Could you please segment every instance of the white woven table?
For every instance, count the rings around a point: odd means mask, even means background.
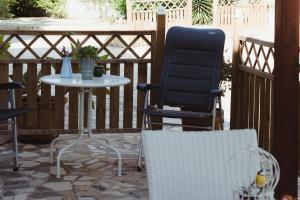
[[[59,73],[54,75],[50,75],[42,77],[41,81],[47,84],[59,86],[80,88],[80,98],[79,121],[79,135],[74,137],[78,139],[77,140],[61,149],[58,154],[57,159],[57,172],[56,177],[60,178],[61,174],[60,173],[60,164],[61,158],[64,152],[69,149],[73,146],[82,142],[83,142],[83,137],[87,132],[88,137],[94,142],[106,147],[106,148],[116,152],[118,159],[118,176],[121,176],[121,170],[122,160],[121,155],[117,149],[110,145],[108,139],[103,142],[96,138],[92,133],[92,89],[95,88],[112,87],[121,86],[130,83],[129,79],[124,77],[111,75],[105,75],[101,77],[95,77],[91,80],[82,80],[81,74],[73,74],[73,78],[61,78]],[[87,128],[84,128],[84,95],[86,92],[88,95],[88,111]],[[59,140],[65,139],[66,138],[57,137],[51,142],[50,151],[50,162],[53,163],[53,147],[55,142]],[[68,138],[75,138],[72,136]]]

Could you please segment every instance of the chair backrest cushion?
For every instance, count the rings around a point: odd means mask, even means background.
[[[258,155],[256,156],[243,157],[244,162],[238,160],[236,165],[230,165],[230,159],[240,152],[247,151],[252,146],[257,147],[256,130],[233,130],[231,131],[214,131],[192,132],[170,131],[147,131],[143,132],[143,143],[145,152],[146,166],[149,189],[150,200],[197,200],[201,199],[210,200],[226,200],[233,199],[233,191],[239,190],[243,186],[249,186],[255,179],[256,174],[259,169],[259,160]],[[230,177],[230,174],[235,174],[235,176]]]
[[[210,109],[212,109],[213,104],[213,100],[210,96],[210,90],[219,88],[220,74],[220,66],[223,58],[223,54],[225,35],[222,30],[214,29],[202,29],[178,27],[173,27],[169,29],[166,38],[166,42],[164,52],[164,65],[161,76],[160,83],[160,95],[159,108],[164,105],[175,106],[198,106]]]

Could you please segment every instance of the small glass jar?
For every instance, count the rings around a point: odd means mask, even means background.
[[[94,68],[93,73],[94,77],[102,77],[102,76],[105,72],[105,66],[103,65],[96,65],[98,66],[94,66]]]

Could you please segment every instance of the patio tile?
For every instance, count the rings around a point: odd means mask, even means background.
[[[48,156],[46,157],[39,157],[35,159],[34,160],[34,161],[42,163],[48,163],[49,161],[49,157]]]
[[[4,200],[13,200],[14,198],[14,196],[7,196],[2,199]]]
[[[77,181],[72,184],[74,185],[83,186],[87,186],[92,185],[92,182],[86,181]]]
[[[22,162],[21,163],[21,167],[28,168],[34,167],[38,165],[39,165],[39,163],[34,161],[24,161]]]
[[[64,176],[64,180],[69,181],[73,181],[79,176]]]
[[[25,192],[25,194],[34,192],[34,188],[32,187],[27,188],[17,189],[15,190],[16,194],[24,194]]]
[[[45,183],[46,181],[47,180],[36,179],[38,180],[31,181],[30,184],[32,187],[36,187],[41,185]]]
[[[87,176],[83,176],[78,179],[80,181],[87,181],[96,179],[96,177]]]
[[[78,198],[78,200],[95,200],[95,198],[91,197],[82,197]]]
[[[72,190],[73,188],[73,187],[70,182],[50,182],[43,184],[43,187],[45,187],[49,189],[51,189],[55,191],[63,191]]]
[[[56,166],[52,166],[51,168],[50,166],[50,174],[52,175],[56,175]],[[60,170],[61,175],[66,175],[67,174],[64,168],[62,166]]]
[[[20,157],[26,158],[31,157],[35,157],[39,156],[39,154],[32,152],[24,152],[20,154]]]
[[[38,172],[34,174],[31,176],[39,179],[42,179],[47,177],[50,175],[48,173]]]
[[[20,145],[20,152],[25,152],[20,159],[20,163],[24,166],[17,172],[13,172],[11,169],[13,163],[5,163],[0,169],[0,191],[4,197],[0,199],[10,198],[14,199],[16,195],[20,195],[27,196],[26,200],[55,200],[64,199],[62,200],[83,199],[108,200],[112,199],[135,200],[140,199],[147,200],[147,185],[145,173],[136,172],[136,164],[137,150],[139,139],[138,134],[124,134],[124,137],[120,134],[109,135],[108,133],[102,136],[109,139],[114,146],[122,152],[127,153],[122,155],[123,159],[123,176],[120,177],[116,176],[117,162],[115,156],[111,153],[110,159],[106,159],[106,152],[105,148],[99,152],[91,146],[83,145],[79,145],[74,147],[71,152],[64,154],[61,168],[62,176],[61,180],[56,178],[56,163],[49,164],[49,145],[25,145]],[[62,147],[64,142],[60,142],[56,147]]]
[[[31,181],[32,179],[28,177],[19,177],[15,178],[11,178],[10,181]]]

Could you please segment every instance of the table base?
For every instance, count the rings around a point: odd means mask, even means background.
[[[74,135],[67,138],[62,138],[58,137],[54,139],[51,143],[50,148],[50,162],[53,163],[53,147],[55,143],[56,142],[60,140],[67,139],[76,139],[76,141],[62,148],[59,152],[57,158],[56,177],[59,178],[61,177],[60,170],[61,160],[62,156],[65,152],[66,151],[72,147],[83,142],[83,138],[86,134],[88,136],[90,140],[96,143],[105,147],[106,147],[106,149],[107,159],[109,156],[109,151],[111,150],[115,152],[116,152],[118,159],[118,176],[121,176],[122,172],[121,170],[122,164],[122,158],[120,153],[117,149],[110,145],[108,140],[106,139],[96,138],[92,133],[91,123],[92,119],[92,91],[91,89],[87,89],[81,88],[80,91],[80,102],[79,123],[79,134],[78,136]],[[83,128],[84,126],[84,95],[85,91],[88,95],[88,112],[87,129]],[[104,140],[105,142],[100,141],[100,140]]]

